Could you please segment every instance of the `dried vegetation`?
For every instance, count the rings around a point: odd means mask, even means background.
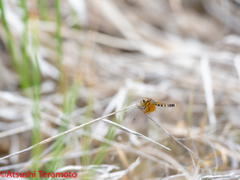
[[[24,172],[30,170],[42,170],[46,172],[65,171],[78,172],[78,179],[142,179],[146,180],[169,179],[240,179],[239,163],[240,159],[240,121],[239,117],[240,99],[240,35],[240,1],[214,0],[114,0],[58,0],[54,1],[20,0],[0,0],[1,11],[0,38],[0,157],[0,171]],[[152,98],[156,101],[178,104],[173,108],[158,108],[149,118],[135,106],[141,99],[136,96]],[[40,142],[41,146],[32,146]]]

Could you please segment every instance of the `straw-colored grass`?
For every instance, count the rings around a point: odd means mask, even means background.
[[[149,1],[119,0],[114,1],[108,0],[95,1],[91,0],[62,0],[48,1],[42,0],[16,1],[0,0],[0,91],[0,171],[21,172],[35,171],[52,172],[77,172],[77,179],[120,179],[124,180],[187,179],[240,179],[240,131],[239,114],[240,92],[239,24],[240,16],[238,10],[240,6],[239,1],[197,0],[153,0]],[[149,97],[156,101],[177,104],[177,107],[167,108],[159,107],[148,116],[139,107],[140,97]],[[39,176],[31,179],[41,179]]]

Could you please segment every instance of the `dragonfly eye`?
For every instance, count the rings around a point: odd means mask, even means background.
[[[142,105],[146,104],[145,103],[145,100],[141,100],[140,103]]]

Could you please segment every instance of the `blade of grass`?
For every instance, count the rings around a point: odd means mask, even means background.
[[[57,50],[57,54],[58,68],[60,72],[59,79],[60,88],[64,95],[63,111],[64,115],[62,119],[61,125],[58,132],[62,132],[66,131],[69,124],[70,117],[73,110],[79,94],[79,90],[82,83],[81,79],[80,81],[76,78],[69,92],[67,92],[67,85],[65,82],[66,77],[64,77],[63,69],[62,64],[63,55],[62,48],[61,27],[61,1],[59,0],[55,0],[55,6],[56,26],[56,30]],[[60,158],[61,156],[62,151],[65,147],[65,141],[64,137],[60,137],[60,138],[56,140],[56,148],[54,148],[54,155],[55,159],[50,163],[48,165],[47,169],[52,172],[59,168],[64,164],[64,160]]]
[[[69,126],[69,122],[71,115],[72,112],[75,107],[75,104],[79,94],[79,90],[81,85],[81,83],[76,80],[75,81],[70,90],[67,94],[64,95],[63,112],[64,114],[62,118],[61,119],[61,124],[59,128],[59,131],[60,133],[66,131],[68,126]],[[63,166],[64,162],[64,159],[60,157],[62,157],[63,150],[65,147],[65,138],[63,137],[61,137],[55,140],[56,145],[53,151],[55,159],[50,163],[47,165],[47,169],[51,172],[53,172]]]
[[[97,177],[98,178],[102,179],[102,178],[106,179],[104,178],[111,178],[112,180],[116,180],[120,178],[123,178],[123,176],[127,175],[127,174],[138,166],[141,162],[141,158],[139,157],[126,169],[121,171],[117,171],[112,173],[104,174]]]
[[[58,0],[55,0],[56,12],[56,31],[57,47],[57,51],[58,59],[57,57],[58,63],[58,65],[60,69],[61,69],[60,67],[62,63],[62,57],[63,59],[62,54],[63,56],[62,51],[62,45],[61,30],[61,11],[60,6],[61,8],[60,4],[61,6],[60,2],[62,1]]]
[[[33,3],[29,12],[30,26],[30,45],[32,50],[31,54],[32,70],[32,75],[33,95],[34,105],[32,113],[34,124],[32,131],[32,144],[39,144],[40,141],[41,143],[41,130],[40,126],[41,120],[40,112],[41,84],[41,73],[39,65],[39,28],[38,24],[39,20],[38,18],[37,3],[35,2],[31,2]],[[32,171],[36,171],[37,172],[39,170],[40,166],[39,162],[41,158],[40,156],[42,152],[42,145],[41,147],[40,145],[33,149],[32,154],[31,154],[33,159],[32,164]],[[37,179],[41,178],[37,176],[32,179]]]
[[[86,112],[85,117],[85,122],[88,122],[93,115],[93,105],[94,105],[92,97],[93,97],[91,93],[90,92],[88,103]],[[82,143],[82,147],[83,151],[87,151],[86,152],[90,150],[91,148],[90,149],[91,141],[91,137],[87,136],[84,136],[82,140],[83,141]],[[90,164],[90,158],[89,154],[85,154],[87,155],[83,156],[82,160],[82,164],[87,166],[88,165]],[[91,127],[89,126],[87,126],[84,130],[90,133],[91,133]]]
[[[27,54],[27,49],[28,41],[27,37],[28,31],[28,16],[27,1],[21,0],[21,4],[23,11],[24,15],[23,16],[24,27],[22,43],[22,61],[20,61],[20,55],[18,55],[17,47],[7,22],[7,17],[6,19],[4,4],[2,0],[0,2],[1,15],[4,29],[6,34],[7,40],[7,46],[11,57],[13,62],[14,67],[20,79],[20,85],[22,89],[25,89],[31,85],[30,74],[30,65],[29,58]]]
[[[39,7],[40,11],[39,10],[40,16],[40,18],[43,20],[47,20],[50,19],[48,18],[52,16],[50,14],[49,11],[48,1],[46,0],[38,0]]]
[[[121,88],[118,93],[115,98],[116,98],[116,101],[114,102],[121,102],[117,104],[117,103],[115,104],[119,110],[120,106],[121,107],[129,104],[131,99],[129,94],[127,94],[128,92],[126,88]],[[93,163],[97,165],[102,164],[104,160],[107,153],[107,149],[109,148],[109,144],[104,142],[102,144],[102,151],[99,152],[94,158]],[[114,140],[115,136],[115,129],[111,126],[106,136],[106,139],[110,140]],[[119,124],[121,123],[124,118],[125,114],[120,114],[122,115],[116,115],[114,121],[115,121]],[[127,98],[124,97],[128,96],[127,97]],[[124,101],[125,99],[125,103]]]
[[[14,41],[9,27],[6,19],[5,12],[4,4],[2,0],[0,0],[0,4],[1,16],[3,25],[6,35],[7,39],[7,43],[8,49],[12,58],[12,59],[14,66],[18,73],[19,65],[17,61],[16,47],[14,45]]]
[[[203,56],[201,59],[201,73],[204,87],[206,102],[208,110],[209,119],[211,128],[214,129],[216,129],[216,124],[217,122],[216,117],[214,111],[214,100],[212,86],[211,75],[211,71],[208,57],[207,56]]]
[[[21,85],[22,89],[25,89],[31,86],[31,82],[30,75],[31,74],[30,69],[30,61],[29,56],[27,51],[28,43],[28,26],[29,18],[28,14],[27,1],[23,0],[21,0],[21,6],[23,10],[24,14],[23,15],[24,28],[22,42],[22,64],[21,73],[22,77],[21,80]],[[27,94],[30,92],[26,92],[28,97],[30,97],[30,94]]]

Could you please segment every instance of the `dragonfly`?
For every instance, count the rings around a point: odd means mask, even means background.
[[[177,105],[175,104],[171,104],[173,103],[169,104],[165,103],[157,102],[150,98],[144,97],[144,99],[140,101],[140,106],[138,106],[145,114],[149,114],[155,111],[156,110],[156,106],[165,107],[174,107]],[[134,120],[137,118],[132,119]]]

